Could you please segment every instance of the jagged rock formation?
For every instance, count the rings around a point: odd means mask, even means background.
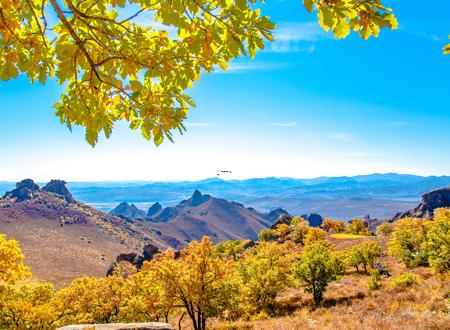
[[[309,222],[311,227],[320,227],[323,221],[323,217],[321,215],[313,213],[309,214],[305,214],[301,216],[303,218]]]
[[[216,198],[206,194],[202,194],[199,190],[195,190],[193,194],[189,199],[185,200],[174,206],[162,208],[160,204],[156,203],[150,207],[146,217],[141,219],[135,219],[134,224],[146,231],[150,231],[158,235],[158,238],[174,248],[178,248],[184,246],[193,240],[200,240],[204,236],[210,236],[214,242],[228,240],[257,239],[258,234],[262,229],[270,227],[280,214],[288,214],[284,209],[275,209],[267,213],[263,213],[259,212],[253,208],[247,208],[242,204],[235,202],[230,202],[224,199]]]
[[[421,201],[416,208],[404,212],[398,213],[391,219],[388,221],[392,222],[402,218],[409,217],[420,218],[433,219],[434,209],[441,208],[450,207],[450,186],[445,188],[438,189],[427,193],[422,196]]]
[[[160,203],[158,202],[156,202],[150,207],[147,213],[147,217],[151,217],[158,213],[162,210],[162,207]]]
[[[120,217],[124,219],[127,219],[132,221],[138,218],[144,218],[147,216],[146,212],[139,209],[133,204],[131,204],[131,205],[126,202],[122,202],[115,208],[110,212],[108,213],[111,215]]]
[[[67,188],[66,186],[66,182],[62,180],[51,180],[47,185],[42,188],[43,191],[50,192],[60,196],[64,197],[67,202],[70,203],[75,203],[75,200],[70,192]]]
[[[278,225],[284,224],[289,225],[290,225],[293,218],[293,217],[287,214],[281,214],[273,224],[271,227],[271,229],[276,229]]]
[[[119,263],[125,261],[130,263],[136,267],[136,269],[140,270],[142,268],[144,261],[148,261],[152,260],[155,255],[161,252],[158,247],[152,244],[148,244],[144,246],[142,256],[134,252],[132,253],[121,254],[117,256],[115,262],[112,263],[106,274],[107,276],[111,276],[113,274],[115,266]]]
[[[41,189],[40,188],[32,179],[25,179],[15,184],[16,188],[6,193],[3,198],[7,198],[14,199],[19,202],[32,198],[33,194]]]

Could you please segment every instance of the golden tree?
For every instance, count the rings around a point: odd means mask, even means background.
[[[37,80],[43,83],[50,77],[56,77],[58,83],[66,87],[59,103],[55,103],[56,115],[70,128],[74,125],[86,127],[86,140],[93,145],[97,142],[99,133],[103,131],[106,137],[110,136],[116,122],[122,120],[129,122],[130,129],[139,129],[144,137],[159,145],[165,138],[172,139],[172,130],[184,131],[183,121],[189,109],[194,103],[186,92],[200,77],[201,72],[210,72],[218,66],[225,70],[232,59],[248,54],[253,58],[257,50],[263,48],[265,40],[273,40],[272,33],[275,25],[254,6],[256,0],[173,0],[167,1],[151,0],[5,0],[0,2],[0,78],[6,80],[17,77],[20,72],[26,74],[32,82]],[[397,22],[390,9],[383,6],[379,0],[347,0],[343,1],[303,0],[308,11],[317,10],[319,24],[326,30],[331,29],[337,38],[347,37],[351,30],[357,31],[365,39],[372,35],[377,36],[381,28],[386,27],[393,29],[397,28]],[[144,17],[148,24],[143,24],[139,17]],[[54,13],[58,19],[48,19]]]
[[[187,248],[183,249],[180,253],[180,257],[176,260],[173,251],[169,251],[158,255],[156,259],[150,262],[145,264],[144,269],[150,270],[154,272],[157,280],[164,289],[167,295],[176,298],[176,305],[182,307],[188,314],[192,322],[194,330],[204,330],[206,327],[206,321],[209,317],[220,316],[231,307],[233,296],[233,288],[231,277],[234,268],[232,261],[225,261],[219,258],[215,258],[213,254],[213,246],[209,237],[204,237],[201,242],[192,241]]]
[[[262,313],[274,315],[276,311],[276,305],[275,298],[280,292],[292,283],[292,263],[295,259],[294,246],[290,241],[283,244],[279,244],[275,242],[263,242],[253,248],[248,250],[242,260],[238,262],[237,272],[237,276],[240,286],[240,290],[239,294],[241,307],[241,311],[248,316],[255,314]]]
[[[4,234],[0,234],[0,283],[2,282],[10,284],[14,284],[18,281],[26,279],[30,277],[31,273],[28,267],[23,264],[24,256],[22,252],[19,247],[18,243],[15,239],[8,240]]]

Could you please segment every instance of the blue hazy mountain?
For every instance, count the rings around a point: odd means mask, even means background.
[[[175,205],[181,201],[190,197],[193,191],[197,189],[205,193],[256,208],[262,211],[267,211],[277,207],[284,208],[292,214],[299,214],[315,212],[331,217],[347,218],[369,214],[375,217],[387,217],[414,206],[425,192],[450,185],[450,176],[430,176],[426,177],[406,174],[389,173],[365,175],[334,177],[321,177],[310,179],[284,178],[258,178],[243,180],[224,180],[217,178],[213,178],[197,181],[149,182],[130,181],[126,182],[77,182],[69,183],[68,187],[75,198],[92,205],[105,211],[109,211],[122,202],[133,203],[141,209],[146,209],[156,202],[161,203],[164,207]],[[2,192],[12,188],[14,184],[2,182],[0,186]]]

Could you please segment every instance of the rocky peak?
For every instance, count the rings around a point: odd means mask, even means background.
[[[212,197],[209,195],[203,195],[200,191],[196,189],[193,194],[191,198],[188,201],[188,205],[194,207],[204,203],[210,199]]]
[[[151,217],[156,214],[162,210],[162,207],[160,203],[158,202],[156,202],[150,207],[147,213],[147,216],[150,217]]]
[[[18,201],[20,202],[31,198],[35,192],[39,191],[40,187],[31,179],[25,179],[15,184],[16,188],[11,191],[7,192],[4,196],[5,198],[7,197],[14,198]]]
[[[130,220],[134,220],[138,218],[145,218],[146,214],[145,211],[138,209],[134,204],[130,204],[126,202],[122,202],[113,209],[109,214],[115,216]]]
[[[279,217],[283,215],[288,215],[289,217],[289,213],[285,210],[281,208],[276,208],[272,210],[264,215],[264,217],[268,220],[272,222],[276,221]]]
[[[62,180],[52,180],[48,183],[41,189],[44,191],[49,192],[64,197],[67,202],[70,203],[75,203],[75,200],[70,192],[67,188],[66,186],[66,182]]]
[[[406,217],[425,218],[429,219],[433,218],[434,210],[438,208],[443,208],[450,207],[450,187],[449,187],[439,189],[426,193],[422,196],[421,201],[415,209],[406,211],[404,212],[398,213],[389,221],[394,221]]]
[[[290,225],[293,218],[293,217],[288,214],[281,214],[274,223],[271,227],[271,229],[276,229],[278,225],[284,224],[289,225]]]

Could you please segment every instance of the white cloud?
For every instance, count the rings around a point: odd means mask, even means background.
[[[313,53],[315,50],[315,46],[311,43],[330,38],[330,35],[326,33],[323,29],[321,29],[317,22],[290,22],[288,23],[282,23],[274,30],[274,42],[269,44],[266,51],[282,53],[283,52],[300,52]]]
[[[350,142],[354,139],[353,138],[350,134],[342,132],[337,132],[333,133],[330,133],[327,135],[330,139],[342,142]]]
[[[247,72],[266,71],[273,71],[287,68],[292,65],[288,63],[283,63],[277,62],[279,63],[269,62],[256,62],[250,61],[248,62],[234,62],[230,63],[228,67],[225,71],[218,67],[215,69],[214,73],[224,74],[243,73]]]
[[[394,122],[390,122],[386,123],[387,126],[394,127],[404,126],[407,125],[407,122],[403,121],[392,121]]]
[[[273,126],[284,127],[294,127],[298,124],[297,123],[292,121],[293,122],[283,122],[285,123],[277,122],[272,122],[269,124]]]

